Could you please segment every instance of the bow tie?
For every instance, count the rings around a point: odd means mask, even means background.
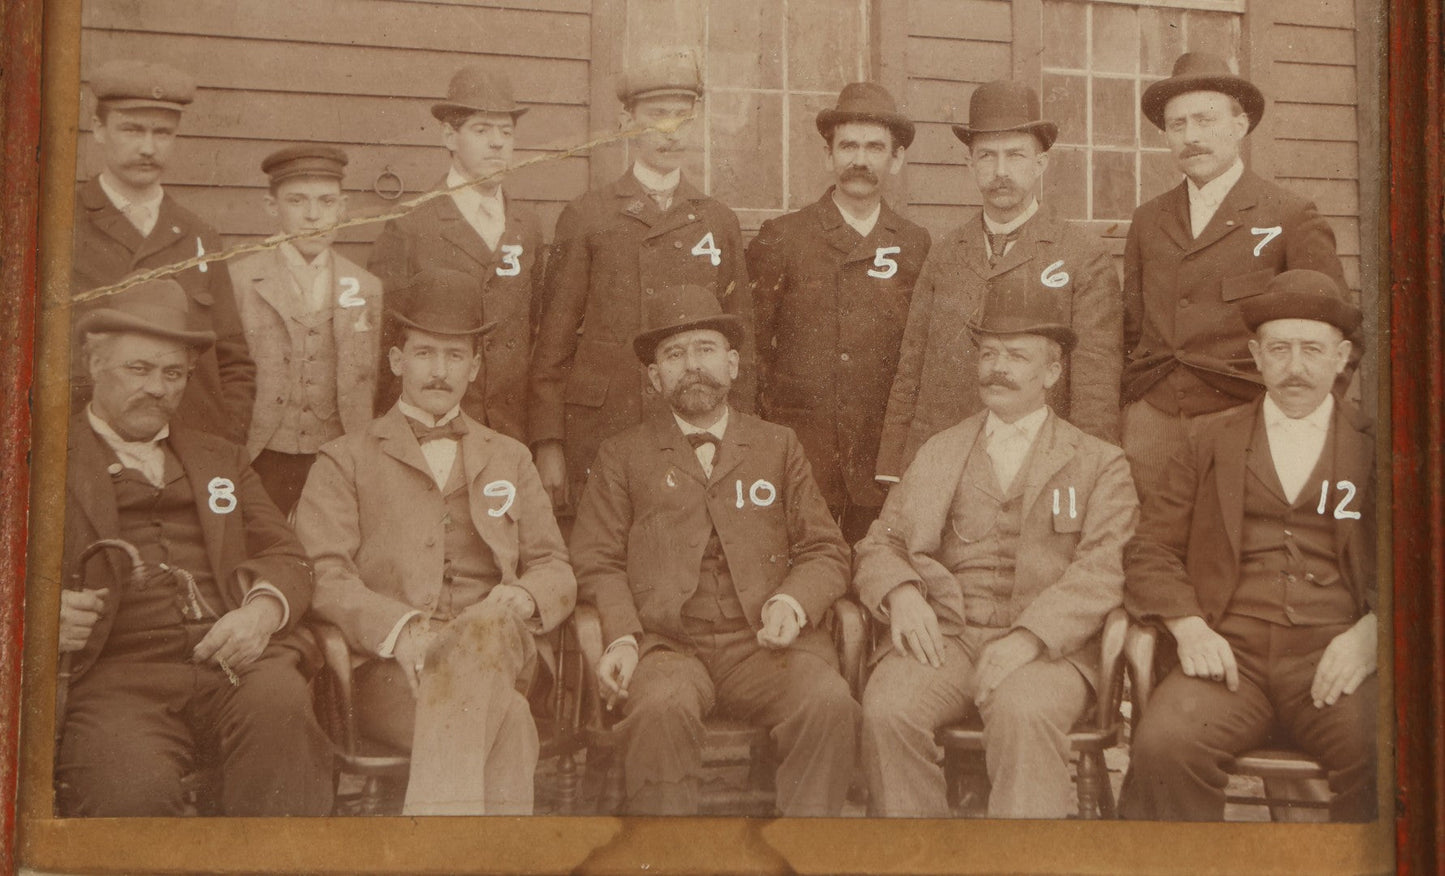
[[[691,446],[695,449],[699,448],[702,444],[711,444],[715,449],[720,447],[720,439],[714,434],[710,432],[698,432],[696,433],[690,433],[685,436]]]
[[[424,444],[429,441],[448,439],[459,440],[467,434],[467,427],[461,416],[456,416],[445,424],[440,426],[427,426],[414,419],[407,417],[407,422],[419,443]]]

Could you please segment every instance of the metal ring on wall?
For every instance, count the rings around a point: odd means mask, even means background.
[[[388,200],[396,200],[405,192],[404,180],[392,169],[391,165],[386,165],[383,170],[377,177],[373,184],[373,191],[382,198]],[[395,181],[394,187],[383,188],[383,182],[389,177]]]

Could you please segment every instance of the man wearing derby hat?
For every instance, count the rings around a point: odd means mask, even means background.
[[[504,194],[501,185],[512,160],[517,121],[528,110],[515,101],[510,79],[497,69],[467,65],[450,80],[446,99],[433,105],[430,112],[442,126],[441,138],[452,159],[442,186],[449,194],[434,198],[404,216],[388,221],[374,245],[367,267],[380,278],[389,293],[422,270],[454,270],[473,275],[487,315],[497,325],[483,343],[480,375],[468,386],[462,404],[468,416],[515,440],[527,440],[526,383],[545,255],[540,222],[532,212]],[[400,388],[383,360],[376,409],[385,411],[396,399]]]
[[[209,224],[177,203],[160,183],[172,155],[182,114],[195,97],[195,83],[188,74],[164,64],[135,60],[115,60],[100,66],[88,82],[96,100],[90,128],[102,165],[100,173],[77,188],[71,282],[73,295],[116,284],[133,274],[176,264],[222,250],[221,238]],[[227,269],[213,261],[170,276],[185,290],[193,317],[217,336],[214,344],[200,355],[177,414],[184,423],[244,445],[255,394],[255,367],[249,355]],[[90,398],[82,362],[72,362],[76,411]],[[77,305],[74,318],[105,303],[99,300]]]
[[[610,709],[619,709],[627,813],[684,816],[698,813],[704,715],[715,712],[769,727],[778,752],[777,806],[784,816],[839,816],[855,762],[858,707],[838,669],[834,646],[818,621],[847,587],[847,548],[811,476],[803,449],[792,431],[732,408],[727,395],[740,371],[738,349],[745,331],[743,317],[724,312],[711,291],[698,286],[664,287],[650,301],[632,348],[669,411],[603,441],[581,502],[571,542],[581,598],[598,607],[606,650],[596,670]]]
[[[1047,396],[1054,412],[1090,434],[1112,443],[1118,440],[1118,380],[1122,331],[1118,276],[1101,241],[1073,227],[1038,200],[1038,189],[1058,127],[1042,117],[1037,93],[1019,82],[997,81],[980,85],[971,96],[969,123],[952,129],[969,150],[972,172],[983,200],[981,212],[934,245],[916,284],[881,438],[877,474],[880,482],[895,482],[926,439],[979,410],[974,360],[977,353],[964,326],[980,307],[991,280],[1004,277],[1048,288],[1060,302],[1063,320],[1078,336],[1061,378]]]
[[[1159,486],[1171,454],[1184,444],[1189,419],[1256,399],[1260,392],[1259,377],[1246,347],[1249,334],[1239,315],[1244,300],[1262,293],[1274,274],[1301,268],[1323,272],[1341,286],[1345,285],[1330,226],[1309,201],[1246,170],[1241,157],[1242,140],[1260,123],[1265,99],[1256,86],[1231,72],[1222,57],[1190,52],[1177,59],[1172,77],[1152,84],[1141,99],[1144,116],[1161,129],[1185,179],[1178,186],[1138,207],[1133,216],[1125,249],[1124,300],[1123,442],[1141,492]]]
[[[913,287],[931,242],[927,231],[896,213],[882,200],[883,179],[900,171],[915,125],[898,112],[891,94],[876,84],[861,81],[844,87],[835,107],[820,112],[816,123],[824,142],[824,163],[836,181],[815,204],[765,223],[747,250],[758,338],[758,413],[797,431],[824,496],[850,542],[862,536],[882,505],[882,493],[873,481],[881,425]]]
[[[1099,675],[1101,629],[1106,615],[1122,601],[1122,551],[1139,517],[1134,489],[1122,451],[1076,428],[1051,411],[1046,400],[1077,338],[1060,298],[1034,276],[1018,274],[993,279],[978,319],[968,324],[976,343],[978,389],[985,409],[927,440],[886,501],[880,517],[856,548],[854,584],[862,602],[891,633],[878,652],[863,697],[862,761],[869,790],[870,816],[946,817],[950,814],[935,733],[938,727],[977,713],[983,720],[985,755],[991,787],[989,817],[1062,819],[1072,811],[1068,732],[1106,688]]]
[[[1222,820],[1228,765],[1235,755],[1281,736],[1322,764],[1330,773],[1332,821],[1367,821],[1376,815],[1376,618],[1374,437],[1372,424],[1331,392],[1336,379],[1347,367],[1361,316],[1333,277],[1311,270],[1289,270],[1271,278],[1264,293],[1240,302],[1242,321],[1253,334],[1247,345],[1267,389],[1263,398],[1196,423],[1184,446],[1172,457],[1160,489],[1146,494],[1139,532],[1126,551],[1126,606],[1137,619],[1166,629],[1179,663],[1137,710],[1130,769],[1121,796],[1121,814],[1134,819]]]
[[[257,397],[246,444],[254,468],[283,514],[293,509],[319,446],[345,433],[362,428],[372,420],[381,329],[382,290],[380,280],[332,249],[335,225],[344,217],[346,197],[342,189],[342,174],[348,159],[342,149],[310,144],[279,149],[262,160],[261,169],[270,179],[264,205],[283,236],[299,235],[270,249],[228,261],[238,308],[257,370]]]
[[[391,315],[397,324],[388,360],[402,387],[397,404],[365,428],[323,446],[297,506],[296,530],[317,568],[315,615],[339,627],[353,653],[364,660],[354,669],[356,709],[363,735],[412,752],[404,814],[531,814],[539,739],[525,693],[541,665],[553,665],[542,635],[570,615],[577,591],[566,550],[525,446],[477,422],[460,407],[466,388],[482,366],[483,314],[477,279],[470,273],[436,269],[419,274],[408,286],[387,293]]]
[[[188,307],[187,294],[177,282],[160,278],[134,285],[83,313],[75,325],[80,356],[95,389],[89,404],[71,420],[67,466],[67,506],[59,637],[68,684],[56,763],[57,809],[62,816],[176,816],[188,811],[181,780],[201,760],[220,765],[221,783],[216,795],[221,814],[238,816],[327,815],[332,800],[331,747],[313,716],[306,676],[314,665],[314,647],[295,631],[312,597],[312,574],[304,552],[250,467],[244,448],[184,424],[176,415],[197,360],[216,336]],[[93,556],[87,548],[102,539],[119,540],[139,568],[127,569],[119,551]]]
[[[710,290],[725,312],[753,320],[739,223],[731,209],[700,191],[682,176],[682,164],[699,150],[695,137],[701,126],[688,124],[699,111],[703,90],[699,56],[691,49],[663,48],[644,53],[618,80],[619,118],[634,162],[621,179],[570,202],[557,222],[545,309],[541,317],[530,387],[530,435],[542,479],[559,510],[575,501],[602,439],[666,411],[667,407],[633,362],[630,341],[639,329],[639,317],[664,287],[689,284]],[[733,404],[750,411],[753,403],[751,337],[739,349],[742,377],[732,396]]]

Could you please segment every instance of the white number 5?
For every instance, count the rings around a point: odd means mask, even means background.
[[[871,269],[867,271],[868,276],[880,279],[887,279],[893,277],[898,272],[898,263],[889,256],[902,252],[900,246],[889,246],[885,247],[878,247],[875,252],[874,264],[879,270]]]
[[[708,257],[714,267],[719,266],[721,262],[722,250],[716,246],[712,232],[707,232],[694,246],[691,251],[691,255]]]
[[[513,504],[516,496],[516,487],[510,482],[506,480],[498,480],[486,484],[483,489],[483,494],[489,497],[506,497],[500,508],[487,510],[488,515],[495,518],[503,517]]]
[[[521,272],[520,258],[524,251],[524,247],[520,245],[504,244],[501,246],[502,262],[495,270],[496,276],[518,276]]]

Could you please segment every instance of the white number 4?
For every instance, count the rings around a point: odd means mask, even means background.
[[[1251,233],[1255,235],[1261,235],[1262,237],[1253,249],[1253,255],[1258,258],[1265,246],[1282,233],[1282,226],[1273,226],[1269,227],[1251,227]]]
[[[691,251],[691,255],[709,257],[712,265],[715,267],[721,265],[722,250],[716,246],[712,232],[707,232],[694,246]]]
[[[521,272],[521,265],[519,260],[525,250],[522,245],[504,244],[501,246],[502,262],[495,270],[496,276],[518,276]]]
[[[1347,510],[1346,506],[1354,499],[1358,488],[1349,480],[1342,480],[1336,483],[1336,488],[1344,494],[1333,511],[1333,518],[1338,519],[1360,519],[1362,515],[1359,511]],[[1316,512],[1322,515],[1326,513],[1329,497],[1330,483],[1327,479],[1321,482],[1321,492]]]
[[[901,253],[901,246],[889,246],[885,247],[878,247],[875,252],[874,266],[882,270],[871,269],[867,271],[868,276],[880,279],[888,279],[894,276],[898,270],[898,263],[889,256]]]

